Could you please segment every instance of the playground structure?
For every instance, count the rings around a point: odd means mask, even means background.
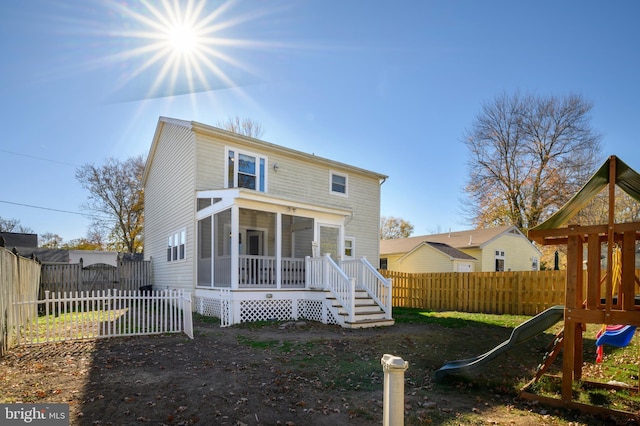
[[[471,358],[447,362],[439,369],[435,372],[434,378],[437,383],[450,374],[458,374],[484,365],[491,361],[499,355],[505,352],[515,346],[527,341],[551,327],[563,319],[564,313],[564,307],[560,305],[551,307],[518,326],[514,328],[509,338],[499,345],[484,354]]]
[[[636,275],[636,243],[640,238],[640,222],[624,223],[615,223],[615,193],[616,186],[640,203],[640,175],[615,156],[611,156],[569,202],[543,223],[529,231],[528,237],[540,245],[566,246],[567,256],[563,335],[559,335],[542,364],[534,380],[540,377],[562,349],[563,353],[561,400],[528,394],[525,387],[521,396],[534,398],[548,404],[590,411],[601,411],[596,408],[573,401],[573,383],[582,380],[583,350],[583,334],[587,324],[596,324],[609,327],[606,336],[615,338],[612,333],[625,327],[624,339],[631,338],[636,327],[640,326],[640,306],[636,295],[639,291],[640,283]],[[605,187],[608,187],[608,223],[595,225],[565,225]],[[600,260],[604,258],[606,262],[604,268]],[[634,390],[638,392],[638,383]]]

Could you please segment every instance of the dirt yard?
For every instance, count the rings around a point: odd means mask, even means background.
[[[117,338],[16,348],[0,360],[0,403],[69,403],[71,425],[191,425],[382,425],[384,374],[379,360],[386,353],[400,356],[410,363],[405,378],[405,425],[589,425],[616,424],[613,420],[597,419],[577,413],[561,411],[518,400],[512,382],[530,377],[550,336],[523,345],[519,353],[506,354],[471,379],[435,384],[432,380],[433,372],[444,363],[443,353],[451,354],[453,347],[460,358],[479,354],[507,338],[511,329],[467,327],[449,329],[436,325],[403,324],[377,329],[351,330],[309,322],[274,323],[220,328],[218,324],[196,320],[194,340],[180,334],[130,338]]]

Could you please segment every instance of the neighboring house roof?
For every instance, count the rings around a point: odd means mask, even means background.
[[[62,263],[69,264],[69,253],[67,250],[59,249],[38,248],[30,247],[20,247],[16,246],[12,247],[20,256],[28,258],[33,256],[43,263]]]
[[[5,247],[15,246],[20,247],[31,247],[36,248],[38,245],[38,238],[37,234],[29,233],[0,232],[0,237],[4,242]]]
[[[143,175],[143,183],[145,185],[162,129],[165,123],[180,126],[205,134],[216,136],[229,141],[238,140],[245,144],[254,145],[258,151],[261,147],[273,151],[282,153],[291,157],[295,157],[312,161],[318,163],[324,163],[331,167],[338,167],[352,171],[376,176],[383,183],[389,176],[351,165],[317,156],[313,153],[309,154],[261,140],[231,132],[212,126],[193,121],[188,121],[161,116],[159,120],[147,160],[147,163]]]
[[[477,260],[476,258],[465,253],[455,248],[443,243],[434,242],[428,241],[424,241],[416,246],[410,251],[400,258],[399,261],[409,256],[414,252],[424,245],[427,245],[436,250],[447,256],[452,260]]]
[[[531,229],[533,231],[552,229],[559,228],[566,224],[568,220],[574,216],[606,186],[610,183],[610,167],[615,166],[615,184],[635,200],[640,202],[640,175],[615,156],[610,156],[579,191],[562,207],[555,213],[541,224]]]
[[[494,239],[504,234],[511,233],[527,238],[514,226],[508,225],[499,227],[470,230],[412,237],[401,239],[382,240],[380,243],[380,254],[390,254],[407,253],[425,242],[445,244],[455,249],[470,248],[481,248]]]

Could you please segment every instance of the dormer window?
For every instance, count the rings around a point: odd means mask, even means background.
[[[262,192],[266,192],[266,170],[267,158],[254,154],[231,149],[227,149],[227,158],[225,178],[225,187],[230,188],[245,188],[255,190]]]

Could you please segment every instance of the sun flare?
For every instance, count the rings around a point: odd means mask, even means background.
[[[178,25],[169,29],[167,36],[167,40],[170,46],[178,52],[183,53],[188,53],[197,49],[199,43],[197,34],[195,33],[193,29],[185,25]]]
[[[241,86],[244,82],[236,80],[240,77],[246,79],[259,79],[256,71],[238,59],[240,49],[255,49],[269,47],[267,42],[233,37],[247,29],[241,26],[262,17],[267,12],[253,8],[239,12],[232,10],[236,2],[228,0],[213,7],[207,0],[165,0],[161,2],[141,0],[135,6],[115,1],[109,3],[123,19],[123,30],[112,33],[122,41],[126,48],[108,58],[111,63],[122,63],[127,71],[122,73],[115,91],[129,100],[147,99],[208,91]],[[146,93],[139,92],[146,89]]]

